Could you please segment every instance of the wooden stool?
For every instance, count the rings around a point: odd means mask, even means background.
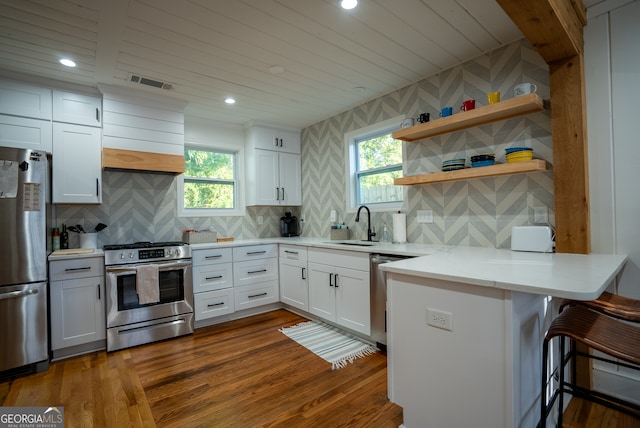
[[[600,392],[577,386],[570,382],[575,381],[575,363],[572,364],[573,374],[571,381],[565,381],[564,366],[577,355],[620,365],[634,369],[640,370],[640,327],[623,322],[599,312],[594,311],[583,305],[572,305],[565,308],[552,323],[543,342],[542,370],[541,417],[539,426],[545,428],[547,415],[553,407],[555,400],[558,399],[558,427],[562,427],[563,394],[567,393],[635,416],[640,418],[640,405],[635,404]],[[550,341],[556,336],[560,338],[559,380],[557,389],[553,392],[549,404],[546,404],[547,368]],[[576,351],[575,346],[571,346],[569,353],[565,352],[565,338],[569,338],[573,343],[578,342],[621,361],[614,360]]]
[[[560,309],[561,313],[566,306],[579,305],[585,306],[593,310],[604,313],[615,318],[637,323],[640,323],[640,300],[624,297],[607,292],[603,292],[599,299],[588,301],[579,301],[566,299],[561,302]]]

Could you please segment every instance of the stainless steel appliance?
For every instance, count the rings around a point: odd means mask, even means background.
[[[46,213],[47,175],[48,171],[46,153],[41,151],[0,147],[0,358],[0,373],[11,369],[34,368],[38,370],[46,369],[48,362],[48,352],[47,277],[46,260],[47,254]]]
[[[191,246],[180,242],[140,243],[104,246],[107,304],[107,350],[112,351],[155,341],[193,333],[193,302]],[[151,264],[157,265],[157,284],[159,292],[159,301],[155,303],[140,304],[136,286],[139,267]]]
[[[370,254],[370,285],[371,305],[370,309],[371,313],[371,339],[376,341],[378,348],[382,350],[386,350],[387,338],[386,334],[387,330],[387,313],[386,315],[387,299],[386,274],[377,268],[381,264],[411,258],[407,256],[376,254]]]

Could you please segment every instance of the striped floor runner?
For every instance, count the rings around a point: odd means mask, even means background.
[[[368,344],[353,336],[347,334],[332,326],[312,321],[308,321],[289,327],[280,329],[279,331],[322,358],[326,361],[332,364],[332,369],[339,369],[354,361],[356,359],[379,351],[375,346]]]

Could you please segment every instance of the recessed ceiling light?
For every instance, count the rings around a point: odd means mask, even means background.
[[[340,0],[339,3],[342,8],[348,10],[353,9],[357,6],[358,2],[357,0]]]
[[[237,101],[235,99],[231,97],[228,97],[224,99],[225,103],[229,104],[233,104]]]
[[[357,86],[359,87],[354,87],[353,90],[355,93],[362,94],[366,92],[366,88],[361,86]]]
[[[273,65],[269,67],[269,69],[270,73],[275,74],[282,74],[285,72],[285,68],[283,66],[279,65]]]
[[[76,67],[76,63],[72,60],[67,58],[63,58],[58,61],[63,65],[69,67]]]

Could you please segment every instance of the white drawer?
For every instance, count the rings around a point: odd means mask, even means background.
[[[100,276],[104,276],[104,259],[101,257],[95,257],[93,258],[85,258],[66,260],[51,261],[49,263],[50,281]]]
[[[250,261],[238,262],[234,263],[234,287],[253,284],[267,281],[278,280],[278,267],[277,258],[271,258],[269,259],[262,259]]]
[[[264,258],[277,257],[278,255],[278,248],[277,244],[263,244],[265,245],[260,245],[241,247],[233,247],[233,260],[234,262],[251,260]]]
[[[193,292],[196,293],[207,291],[217,290],[225,288],[229,288],[233,286],[233,267],[232,263],[223,263],[221,264],[216,264],[196,266],[193,267]]]
[[[337,250],[318,248],[309,248],[308,253],[308,261],[336,267],[341,267],[365,271],[369,271],[369,254],[362,252]]]
[[[193,266],[205,265],[209,264],[222,263],[228,263],[232,262],[232,248],[222,248],[218,249],[192,250],[192,262]]]
[[[303,246],[299,246],[282,244],[279,247],[279,258],[284,259],[303,261],[307,261],[307,247]]]
[[[197,321],[215,317],[232,313],[234,312],[234,293],[232,288],[220,290],[199,293],[194,296],[195,314],[195,320]]]
[[[235,298],[235,310],[237,311],[277,302],[279,293],[278,282],[276,281],[265,282],[251,286],[234,288]]]

